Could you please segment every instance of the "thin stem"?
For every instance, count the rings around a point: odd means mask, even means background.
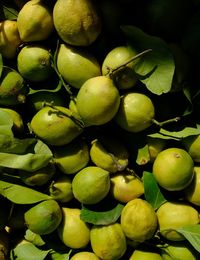
[[[162,122],[158,122],[157,120],[153,119],[152,118],[152,122],[160,127],[162,127],[164,125],[171,123],[177,122],[182,118],[178,117],[174,117],[176,118],[169,119]]]

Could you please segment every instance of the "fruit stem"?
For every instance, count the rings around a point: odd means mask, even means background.
[[[134,56],[122,64],[115,68],[114,69],[108,68],[108,73],[106,74],[111,75],[118,70],[119,70],[124,67],[126,66],[133,61],[139,58],[152,51],[152,49],[147,49],[143,51]]]
[[[169,119],[162,122],[158,122],[157,120],[153,119],[152,118],[152,122],[160,127],[162,127],[162,126],[170,123],[177,122],[182,118],[178,117],[174,117],[176,118]]]

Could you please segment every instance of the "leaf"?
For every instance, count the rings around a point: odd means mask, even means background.
[[[14,203],[19,204],[31,204],[39,202],[45,200],[51,199],[53,198],[49,196],[43,193],[42,193],[30,188],[22,186],[23,185],[13,184],[8,182],[2,181],[0,181],[0,194],[8,199]]]
[[[3,69],[3,58],[1,52],[0,54],[0,77],[1,77]]]
[[[197,225],[189,225],[179,228],[176,229],[176,231],[177,231],[183,235],[191,244],[200,254],[200,224],[195,224]]]
[[[200,134],[200,128],[189,127],[185,127],[183,130],[177,131],[169,131],[162,128],[160,130],[158,133],[151,134],[147,135],[153,138],[170,139],[176,140],[180,140],[189,136],[198,135]]]
[[[45,242],[40,235],[33,232],[29,229],[27,229],[25,233],[25,234],[24,238],[28,241],[35,245],[36,246],[41,246],[45,245]]]
[[[69,253],[59,253],[53,250],[50,252],[51,256],[51,259],[54,260],[69,260],[70,258],[71,252],[72,254],[72,249],[70,249]]]
[[[169,92],[171,88],[175,67],[174,59],[172,54],[164,40],[160,38],[153,36],[147,34],[140,29],[134,26],[128,25],[124,25],[126,26],[121,26],[121,28],[128,40],[128,44],[139,52],[149,49],[153,50],[147,54],[142,58],[139,61],[134,68],[140,79],[146,86],[148,90],[155,94],[160,95]]]
[[[159,208],[166,200],[162,194],[156,181],[152,173],[144,171],[146,172],[143,173],[143,177],[142,177],[144,185],[144,192],[145,198],[152,206],[155,210]]]
[[[13,121],[10,115],[5,111],[1,109],[0,110],[0,134],[5,135],[5,139],[7,135],[8,136],[13,136],[12,128],[13,124]]]
[[[1,0],[0,7],[0,16],[1,20],[7,20],[5,19],[12,20],[16,20],[16,19],[18,15],[18,11],[15,9],[16,7],[13,3],[12,1],[8,0]]]
[[[150,161],[150,159],[148,146],[147,144],[142,147],[138,149],[138,155],[137,153],[136,163],[139,165],[144,165]]]
[[[97,225],[107,225],[116,222],[119,217],[124,206],[125,205],[123,205],[119,203],[115,207],[110,210],[104,211],[95,211],[91,210],[86,207],[82,205],[82,207],[80,217],[85,222]]]
[[[25,242],[18,245],[13,249],[13,253],[16,258],[14,259],[25,260],[44,260],[46,258],[49,253],[49,250],[42,250],[38,248],[30,242],[26,241]]]

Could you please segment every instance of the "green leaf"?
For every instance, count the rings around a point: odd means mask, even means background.
[[[25,233],[25,234],[24,238],[28,241],[35,245],[36,246],[41,246],[45,245],[45,242],[40,235],[33,232],[29,229],[27,229]]]
[[[144,185],[144,192],[145,198],[152,206],[155,210],[159,208],[166,200],[162,194],[156,181],[152,173],[144,171],[146,172],[143,173],[143,177],[142,177]]]
[[[10,115],[5,111],[1,109],[0,110],[0,133],[1,135],[5,135],[5,139],[8,136],[13,136],[12,127],[13,125],[13,121]]]
[[[147,54],[142,58],[139,61],[134,68],[140,79],[146,86],[148,90],[155,94],[160,95],[163,93],[166,93],[170,91],[172,84],[175,67],[174,58],[165,41],[160,38],[153,36],[147,34],[140,29],[134,26],[128,25],[124,25],[126,26],[121,26],[121,28],[128,40],[128,44],[139,52],[139,53],[143,51],[149,49],[153,50]]]
[[[160,130],[158,133],[151,134],[147,135],[153,138],[170,139],[176,140],[180,140],[189,136],[198,135],[200,134],[200,128],[189,127],[185,127],[185,128],[179,131],[169,131],[162,128]]]
[[[49,250],[42,250],[38,248],[30,242],[26,241],[25,242],[18,245],[13,249],[13,253],[16,258],[14,259],[25,260],[44,260],[46,258],[49,253]]]
[[[1,52],[0,54],[0,77],[1,77],[3,69],[3,58]]]
[[[43,193],[42,193],[30,188],[22,186],[23,185],[13,184],[8,182],[2,181],[0,181],[0,194],[8,199],[14,203],[19,204],[31,204],[39,202],[45,200],[51,199],[53,198],[49,196]]]
[[[198,225],[188,225],[181,228],[177,228],[176,231],[177,231],[183,235],[191,244],[200,254],[200,224],[196,224]]]
[[[69,253],[59,253],[53,250],[50,252],[51,258],[53,260],[69,260],[70,258],[71,252],[72,254],[72,249],[70,249]]]
[[[81,213],[80,218],[85,222],[97,225],[107,225],[116,222],[119,217],[124,206],[125,205],[123,205],[119,203],[113,208],[109,210],[105,211],[94,211],[87,208],[86,206],[82,205]]]
[[[150,161],[149,151],[148,146],[146,143],[144,146],[138,149],[138,155],[137,153],[136,163],[139,165],[144,165]]]
[[[1,20],[7,20],[5,19],[12,20],[16,20],[18,15],[18,10],[17,12],[16,7],[14,3],[12,2],[14,1],[8,0],[1,0],[0,7],[0,16]]]

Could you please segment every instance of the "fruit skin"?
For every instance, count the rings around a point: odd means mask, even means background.
[[[18,72],[13,69],[4,66],[2,74],[0,80],[0,105],[11,106],[16,105],[22,103],[24,103],[26,98],[26,94],[28,90],[23,78]]]
[[[76,208],[74,208],[62,207],[63,217],[62,221],[57,230],[58,231],[58,235],[62,242],[67,246],[71,248],[77,249],[86,247],[88,244],[90,240],[90,229],[89,225],[84,222],[84,221],[80,219],[80,209]]]
[[[79,139],[75,139],[67,145],[56,148],[53,149],[54,161],[60,171],[65,174],[74,174],[81,170],[82,168],[86,167],[89,162],[90,158],[89,153],[89,149],[87,143],[83,140]]]
[[[158,218],[159,230],[162,236],[171,241],[181,241],[186,239],[181,235],[181,234],[174,230],[172,229],[180,228],[187,225],[194,224],[198,224],[199,222],[199,216],[198,212],[195,208],[184,202],[174,202],[170,201],[172,202],[166,202],[159,207],[156,213]]]
[[[21,9],[18,14],[17,20],[17,24],[21,40],[25,42],[39,41],[47,39],[53,31],[54,27],[52,14],[48,8],[44,4],[42,0],[31,0],[26,3]]]
[[[126,237],[137,242],[143,242],[153,237],[154,233],[156,232],[157,226],[157,217],[155,212],[152,206],[146,201],[140,198],[135,198],[127,203],[124,207],[121,214],[121,218],[120,221],[122,229],[125,234]]]
[[[163,248],[161,248],[161,255],[163,260],[179,259],[184,260],[196,260],[197,255],[195,253],[192,247],[190,247],[187,243],[183,242],[170,242],[172,243],[168,243],[168,246]]]
[[[62,76],[65,81],[70,85],[78,89],[80,89],[84,82],[90,78],[98,76],[102,75],[101,74],[100,66],[97,60],[93,55],[88,52],[77,47],[73,47],[66,44],[61,44],[59,48],[59,49],[57,57],[57,67],[59,72]]]
[[[1,22],[0,23],[0,52],[4,58],[10,59],[15,58],[15,57],[17,54],[17,49],[19,46],[21,42],[21,41],[18,30],[17,23],[16,21],[12,20],[5,20]]]
[[[158,138],[154,138],[148,137],[147,140],[148,147],[150,159],[151,164],[152,163],[156,160],[155,159],[160,152],[165,149],[166,144],[166,140]]]
[[[200,191],[200,168],[199,166],[195,166],[194,169],[194,177],[191,183],[187,186],[185,190],[183,191],[185,195],[184,196],[187,201],[195,205],[200,206],[200,195],[199,197]]]
[[[155,252],[148,251],[140,249],[138,249],[134,250],[134,251],[130,257],[129,260],[163,260],[163,259],[159,253]]]
[[[33,117],[30,124],[32,131],[40,138],[45,142],[50,145],[61,146],[69,143],[78,136],[82,133],[83,129],[69,117],[72,117],[76,118],[76,115],[66,108],[61,106],[57,106],[53,107],[45,106],[45,107],[38,111]]]
[[[183,139],[183,141],[182,141],[185,148],[192,158],[194,162],[200,162],[200,135],[197,135],[193,136],[189,136]]]
[[[18,112],[13,109],[9,108],[0,108],[4,111],[7,112],[12,119],[13,120],[13,124],[12,129],[15,134],[22,134],[24,130],[24,125],[22,117]]]
[[[178,191],[183,189],[187,187],[191,182],[193,178],[194,174],[193,167],[194,169],[194,164],[192,159],[190,155],[184,150],[180,148],[175,148],[171,147],[164,150],[159,153],[155,160],[153,164],[153,174],[156,180],[160,186],[167,190],[172,191]]]
[[[122,171],[122,172],[112,175],[110,179],[111,183],[110,193],[114,198],[120,202],[125,203],[129,202],[130,201],[143,195],[144,193],[144,186],[141,180],[137,177],[125,171]]]
[[[95,253],[84,251],[80,251],[82,252],[79,252],[73,255],[70,259],[73,260],[99,260],[101,259],[94,254]]]
[[[82,86],[78,92],[77,97],[77,103],[76,103],[78,111],[86,126],[95,125],[101,125],[106,123],[110,121],[114,117],[118,110],[120,103],[120,97],[118,89],[115,86],[110,78],[105,76],[98,76],[87,80]]]
[[[48,200],[40,202],[26,211],[24,215],[25,221],[26,226],[33,232],[37,234],[42,235],[49,234],[56,230],[60,223],[61,223],[62,217],[62,213],[61,209],[59,205],[56,201],[51,199],[52,200]]]
[[[152,125],[155,114],[154,106],[150,98],[147,96],[143,94],[139,93],[138,93],[131,92],[127,93],[122,96],[120,106],[118,111],[114,118],[114,119],[119,126],[125,130],[131,132],[139,132],[146,129],[147,128]]]
[[[118,139],[107,136],[105,136],[102,138],[93,140],[91,144],[90,153],[90,157],[92,161],[95,165],[104,169],[110,172],[111,173],[115,173],[118,171],[123,171],[127,166],[129,162],[128,158],[129,156],[128,150],[126,148]]]
[[[24,78],[33,82],[38,82],[46,80],[51,76],[53,71],[51,66],[50,55],[49,51],[47,48],[40,45],[35,44],[34,46],[33,44],[24,47],[21,49],[17,57],[17,67],[19,72]]]
[[[89,166],[84,168],[77,173],[76,174],[72,181],[72,187],[73,193],[75,198],[82,203],[87,204],[95,204],[99,202],[104,198],[105,198],[109,191],[110,187],[110,179],[109,172],[99,167],[93,166]]]
[[[106,56],[103,61],[102,68],[102,73],[103,75],[107,75],[110,69],[115,69],[123,64],[135,56],[138,53],[134,50],[126,46],[118,46],[111,50]],[[116,85],[119,89],[128,89],[136,85],[137,81],[138,81],[135,73],[133,68],[135,63],[136,62],[131,62],[126,66],[120,69],[113,73],[112,77]]]
[[[125,252],[127,247],[126,243],[126,239],[121,227],[122,226],[118,223],[112,223],[114,224],[105,225],[101,225],[99,226],[95,225],[91,228],[90,237],[91,245],[92,249],[97,256],[101,259],[110,260],[120,259],[122,258]]]
[[[101,21],[96,11],[94,6],[90,0],[59,0],[54,4],[53,15],[54,25],[57,32],[61,39],[66,43],[76,46],[87,46],[94,42],[100,33],[101,31]]]

